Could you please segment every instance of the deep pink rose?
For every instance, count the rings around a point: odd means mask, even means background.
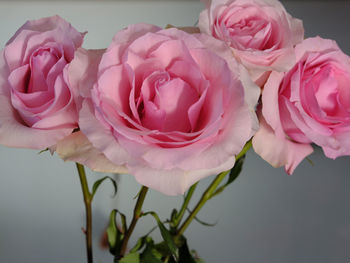
[[[190,186],[201,178],[228,170],[234,165],[236,156],[255,131],[257,124],[253,108],[259,95],[259,89],[251,82],[243,80],[250,88],[250,94],[245,93],[240,77],[245,78],[234,58],[228,62],[205,46],[222,49],[221,42],[207,36],[194,36],[174,28],[164,30],[153,25],[138,24],[132,25],[116,34],[111,44],[101,57],[101,51],[88,51],[80,49],[69,69],[69,81],[80,90],[81,97],[77,100],[80,108],[79,117],[79,125],[82,132],[78,136],[84,149],[88,148],[84,135],[96,149],[97,158],[102,159],[101,153],[117,167],[113,170],[126,169],[140,183],[170,195],[181,194]],[[64,159],[77,160],[76,151],[80,151],[79,143],[72,137],[72,143],[58,146],[58,152]],[[86,158],[79,155],[79,161],[101,169],[100,165],[92,160],[91,152],[86,151]],[[245,95],[249,102],[245,102]]]
[[[77,31],[67,22],[58,16],[55,16],[26,22],[8,42],[0,54],[0,143],[7,146],[40,149],[46,148],[53,145],[59,140],[71,133],[73,129],[77,127],[77,114],[72,93],[66,79],[67,66],[73,58],[76,49],[82,45],[84,35]]]
[[[254,150],[272,165],[279,166],[285,165],[288,173],[292,173],[294,169],[303,158],[313,151],[309,143],[314,143],[322,147],[326,156],[332,158],[350,154],[350,58],[342,52],[334,41],[317,37],[306,39],[295,48],[297,62],[289,72],[285,73],[273,72],[265,85],[262,96],[262,112],[260,129],[253,140]]]
[[[291,17],[279,1],[275,0],[201,0],[206,3],[207,8],[200,14],[199,25],[201,32],[211,35],[225,42],[230,46],[235,57],[248,69],[253,80],[259,85],[263,84],[271,70],[280,71],[287,71],[295,62],[293,50],[294,45],[302,41],[304,36],[302,21]]]

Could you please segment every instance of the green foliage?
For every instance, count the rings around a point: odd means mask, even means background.
[[[189,250],[186,238],[183,236],[181,236],[181,240],[180,242],[181,244],[179,248],[179,257],[178,261],[173,261],[175,260],[171,258],[168,262],[169,263],[205,263],[200,259],[199,259],[196,252],[195,251],[191,251]]]
[[[117,193],[117,184],[115,180],[109,176],[106,176],[100,179],[95,182],[92,188],[91,198],[93,198],[100,185],[107,179],[109,179],[112,183],[114,187],[114,192],[113,196],[115,196]]]
[[[187,207],[196,187],[196,184],[192,186],[185,197],[183,204],[180,210],[173,209],[169,220],[165,221],[170,224],[170,230],[166,227],[157,214],[153,211],[144,213],[141,210],[141,205],[147,192],[144,188],[137,194],[135,198],[139,197],[135,208],[136,218],[152,215],[158,225],[145,235],[141,237],[127,255],[120,259],[119,258],[121,251],[124,235],[127,230],[125,216],[116,210],[111,211],[110,222],[107,230],[108,240],[111,252],[115,257],[115,263],[204,263],[197,255],[195,251],[189,249],[186,239],[182,234],[189,224],[194,219],[206,226],[212,226],[217,225],[204,222],[196,217],[196,215],[205,202],[224,191],[227,186],[234,182],[241,172],[245,159],[245,154],[251,146],[251,142],[248,142],[240,154],[237,155],[236,164],[230,171],[226,171],[219,174],[204,193],[194,210],[190,211]],[[156,227],[158,227],[164,242],[155,244],[153,240],[149,235]],[[94,194],[101,183],[109,177],[105,177],[96,182],[93,188],[92,196]],[[187,208],[190,214],[190,215],[184,222],[181,227],[178,226]],[[122,231],[117,227],[116,218],[119,213],[122,221]],[[222,181],[227,177],[227,181],[221,185]],[[115,183],[115,192],[117,191]]]
[[[231,170],[229,174],[229,177],[226,183],[220,187],[215,191],[211,197],[211,198],[219,194],[229,185],[233,182],[234,182],[241,172],[242,170],[245,159],[245,154],[238,159],[237,160],[234,166]]]
[[[130,253],[124,257],[120,260],[119,259],[118,263],[140,263],[140,257],[139,253]]]
[[[154,243],[152,239],[150,238],[149,238],[145,249],[141,255],[141,263],[163,263],[162,259],[161,261],[162,255],[162,254],[155,249]]]
[[[178,243],[179,246],[178,251],[178,258],[173,257],[171,252],[166,242],[165,241],[157,244],[155,244],[152,238],[144,236],[140,238],[134,248],[130,250],[130,254],[127,255],[117,263],[165,263],[163,262],[172,263],[205,263],[199,259],[195,251],[190,251],[187,244],[185,237],[181,236],[181,237]]]
[[[183,236],[183,240],[182,245],[179,249],[179,262],[184,263],[196,263],[196,262],[189,250],[187,243],[187,241]]]
[[[125,215],[119,212],[117,212],[119,211],[115,209],[111,211],[109,223],[107,230],[107,234],[109,247],[110,252],[115,256],[119,256],[120,251],[124,235],[126,228],[126,220]],[[122,231],[118,228],[117,224],[116,219],[118,213],[120,213],[119,214],[121,218],[123,227],[122,226]]]
[[[138,251],[142,249],[147,242],[149,242],[149,239],[152,239],[146,235],[147,236],[144,236],[140,238],[139,239],[136,244],[130,251],[130,253],[133,253]]]
[[[195,220],[199,223],[205,226],[212,227],[218,224],[216,223],[218,222],[212,223],[208,223],[201,220],[197,217],[194,217],[194,221]],[[189,213],[193,213],[192,212],[191,210],[187,208],[187,210]]]
[[[148,212],[142,215],[145,216],[149,214],[153,216],[157,222],[159,228],[162,236],[169,249],[171,253],[175,258],[176,259],[178,259],[178,249],[175,244],[172,236],[168,229],[167,229],[161,221],[158,216],[155,212]]]

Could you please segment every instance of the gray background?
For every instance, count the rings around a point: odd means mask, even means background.
[[[217,223],[216,227],[206,227],[194,222],[186,233],[190,244],[207,263],[228,262],[309,263],[350,262],[350,217],[349,206],[350,192],[349,157],[341,157],[334,161],[326,158],[319,148],[311,157],[314,167],[304,160],[292,176],[287,176],[282,169],[274,169],[250,151],[243,172],[234,184],[220,196],[209,201],[198,216],[203,220]],[[44,153],[38,156],[37,151],[0,147],[0,262],[10,263],[25,262],[85,262],[85,246],[82,231],[84,212],[80,186],[74,164],[64,163],[57,157]],[[163,26],[169,23],[180,26],[194,24],[203,6],[199,1],[101,1],[55,2],[13,1],[0,3],[0,43],[1,47],[26,20],[59,14],[81,31],[89,30],[84,46],[88,48],[101,48],[107,46],[115,32],[131,23],[146,22]],[[350,55],[350,3],[346,1],[284,1],[287,10],[296,17],[303,19],[307,37],[318,35],[336,40],[342,49]],[[119,178],[119,190],[117,198],[111,199],[112,188],[108,183],[102,186],[93,205],[94,211],[94,241],[96,262],[112,262],[112,257],[98,248],[99,237],[107,223],[108,214],[112,208],[118,208],[130,216],[134,202],[133,197],[138,191],[139,186],[132,177],[124,175]],[[182,197],[169,197],[151,190],[145,202],[144,210],[157,210],[164,220],[173,208],[181,205]],[[136,228],[131,244],[154,225],[152,218],[145,218]],[[90,183],[103,175],[89,173]],[[204,189],[212,178],[200,182],[200,188]],[[160,239],[159,233],[155,232],[155,238]]]

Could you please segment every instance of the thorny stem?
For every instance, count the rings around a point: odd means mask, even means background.
[[[78,172],[82,189],[85,207],[86,213],[86,226],[85,233],[86,241],[87,257],[88,263],[93,263],[92,241],[92,209],[91,205],[92,201],[92,195],[89,190],[85,171],[84,166],[78,163],[76,163],[76,165]]]

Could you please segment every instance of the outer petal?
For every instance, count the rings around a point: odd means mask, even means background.
[[[99,151],[90,143],[85,135],[81,132],[75,132],[57,143],[56,150],[57,154],[65,161],[71,161],[80,163],[86,166],[92,170],[97,172],[114,173],[128,173],[126,167],[116,165],[106,158],[104,154]]]
[[[302,42],[304,38],[304,29],[302,20],[290,17],[291,24],[292,36],[292,43],[295,45]]]
[[[4,51],[2,50],[0,53],[0,94],[2,94],[6,96],[10,96],[10,84],[8,83],[8,79],[9,73],[10,75],[9,69],[5,61],[4,55]]]
[[[8,98],[4,95],[0,95],[0,143],[9,147],[29,148],[34,149],[44,149],[53,145],[59,140],[63,139],[64,137],[68,135],[72,132],[73,128],[60,128],[52,130],[44,130],[32,128],[27,127],[22,123],[20,118],[13,108]]]
[[[269,78],[264,87],[262,94],[262,113],[267,123],[275,132],[280,138],[285,136],[283,131],[281,122],[280,118],[278,101],[279,91],[279,87],[281,83],[285,73],[272,72]]]
[[[200,32],[210,35],[211,35],[211,30],[209,17],[208,10],[204,10],[199,14],[198,26],[200,30]]]
[[[97,71],[102,55],[105,51],[105,49],[95,50],[88,50],[80,48],[76,51],[74,59],[71,62],[68,68],[68,80],[75,97],[79,100],[79,97],[89,97],[92,88],[97,79]]]
[[[266,161],[275,167],[285,166],[286,171],[288,174],[292,174],[294,170],[301,161],[307,156],[313,152],[311,145],[307,144],[302,144],[293,142],[286,138],[277,137],[273,129],[267,124],[264,118],[260,114],[259,118],[260,122],[260,127],[258,131],[253,138],[253,147],[256,153],[262,157]]]
[[[210,169],[197,170],[189,171],[184,171],[179,169],[167,170],[159,170],[153,169],[147,166],[136,166],[128,167],[130,173],[134,175],[136,179],[140,184],[144,185],[168,195],[178,195],[183,194],[193,184],[201,179],[211,175],[214,175],[232,168],[235,162],[235,158],[231,156],[231,158],[221,165],[217,167]]]
[[[328,39],[323,39],[318,36],[317,37],[309,38],[306,39],[301,43],[295,47],[296,58],[299,62],[302,58],[306,52],[318,52],[323,53],[327,50],[335,50],[339,51],[339,47],[336,42],[336,41]]]
[[[343,131],[332,136],[339,142],[340,146],[338,149],[333,148],[335,147],[322,146],[322,148],[325,154],[328,158],[330,158],[334,159],[340,156],[349,156],[350,154],[350,132],[348,127],[347,130],[348,131]]]
[[[77,47],[81,46],[82,42],[82,35],[77,32],[71,25],[71,24],[66,21],[56,14],[55,16],[47,17],[35,20],[27,21],[23,26],[18,29],[14,35],[7,43],[8,44],[12,42],[17,37],[20,32],[24,30],[28,30],[40,32],[50,31],[55,29],[56,28],[62,28],[62,29],[70,39],[72,39],[76,47]]]
[[[107,68],[111,66],[120,64],[122,55],[129,44],[141,36],[149,32],[156,32],[162,29],[162,28],[153,25],[147,24],[138,24],[134,25],[130,25],[126,28],[119,32],[113,37],[113,41],[106,51],[100,64],[98,69],[102,70]]]
[[[97,149],[105,154],[105,156],[118,166],[122,166],[127,163],[130,159],[129,154],[120,146],[108,127],[104,127],[101,122],[96,119],[94,110],[90,99],[85,99],[82,104],[82,108],[79,113],[79,123],[81,131],[87,136],[92,143]]]
[[[295,57],[294,50],[291,46],[286,48],[280,49],[273,51],[269,52],[261,51],[244,51],[232,49],[235,56],[244,66],[248,68],[251,73],[251,76],[254,81],[258,80],[264,73],[265,71],[272,70],[281,72],[289,70],[295,63]]]
[[[82,45],[84,33],[80,33],[65,20],[58,16],[52,16],[35,20],[27,21],[22,27],[18,29],[14,36],[7,42],[6,49],[6,53],[10,55],[7,61],[12,70],[20,66],[24,63],[28,63],[30,54],[38,47],[49,41],[57,42],[63,45],[66,58],[70,61],[74,56],[74,50]]]

